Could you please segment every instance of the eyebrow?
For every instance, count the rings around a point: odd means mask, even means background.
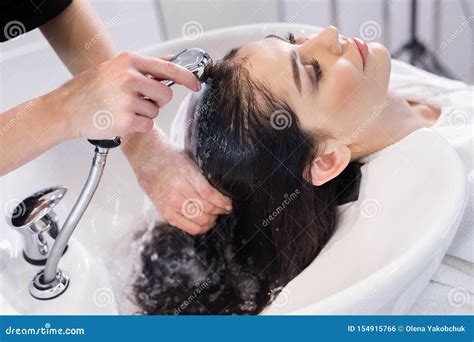
[[[300,74],[297,62],[297,57],[295,52],[291,50],[290,55],[290,59],[292,67],[293,74],[293,78],[297,88],[300,93],[301,93],[301,81]]]
[[[294,81],[299,92],[300,94],[302,88],[300,74],[297,61],[298,59],[296,54],[295,51],[291,51],[290,54],[290,60],[292,68],[293,76]],[[287,40],[279,36],[274,34],[270,34],[265,37],[265,39],[270,38],[275,38],[283,41],[288,42]]]

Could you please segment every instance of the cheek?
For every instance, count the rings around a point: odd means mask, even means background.
[[[352,112],[357,111],[363,107],[364,99],[368,96],[367,87],[367,79],[361,72],[348,62],[343,61],[330,70],[330,75],[328,75],[327,89],[328,95],[328,113],[331,113],[333,117],[346,116],[349,114],[348,109]]]
[[[349,61],[342,59],[327,69],[325,75],[323,70],[323,77],[317,95],[310,100],[307,104],[301,108],[299,103],[296,104],[297,112],[304,114],[298,116],[304,128],[317,129],[322,129],[331,132],[335,136],[342,136],[355,125],[359,125],[361,121],[370,110],[380,95],[375,88],[380,88],[371,77],[365,75]]]

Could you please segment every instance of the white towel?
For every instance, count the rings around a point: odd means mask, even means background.
[[[469,315],[474,313],[474,286],[473,277],[450,265],[448,265],[443,262],[420,297],[408,313],[417,315],[424,314],[433,314]]]
[[[442,109],[440,117],[432,128],[444,137],[454,148],[463,162],[468,176],[468,200],[465,212],[457,232],[442,263],[408,314],[448,314],[453,315],[474,314],[474,172],[473,168],[474,152],[474,127],[473,123],[474,111],[474,87],[461,82],[447,79],[416,68],[403,62],[393,61],[390,88],[408,100],[415,101],[437,107]]]
[[[393,60],[391,77],[389,88],[408,100],[425,103],[442,109],[440,118],[432,128],[442,135],[454,148],[463,162],[468,176],[469,196],[466,210],[456,235],[448,251],[449,254],[472,263],[474,259],[474,175],[473,167],[474,153],[474,119],[474,87],[459,81],[451,80],[435,75],[402,62]]]

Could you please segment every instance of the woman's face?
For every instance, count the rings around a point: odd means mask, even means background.
[[[329,27],[312,37],[296,37],[296,42],[290,42],[286,39],[271,36],[240,48],[238,55],[247,58],[250,74],[266,84],[274,94],[290,105],[297,115],[303,129],[308,131],[323,130],[331,134],[334,138],[347,145],[356,143],[359,136],[354,134],[384,102],[387,91],[390,72],[390,55],[385,47],[377,43],[368,43],[368,54],[364,62],[357,47],[352,39],[341,37],[335,27]],[[314,60],[318,61],[321,71],[321,79],[317,80],[314,64]]]

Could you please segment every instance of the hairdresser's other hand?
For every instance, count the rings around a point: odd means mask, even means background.
[[[161,160],[157,164],[157,171],[153,177],[152,182],[145,189],[163,219],[172,225],[177,227],[191,234],[199,234],[207,232],[215,223],[217,216],[221,214],[229,213],[231,209],[231,201],[210,185],[200,172],[194,163],[185,155],[184,151],[176,149],[169,149],[165,155],[156,156]]]
[[[67,133],[69,138],[81,137],[91,139],[104,139],[116,136],[122,136],[134,132],[149,132],[153,126],[153,119],[159,114],[159,109],[169,102],[172,96],[172,90],[159,82],[163,79],[169,79],[190,89],[196,91],[200,89],[200,85],[195,76],[189,71],[166,60],[167,58],[154,58],[131,53],[122,53],[113,59],[98,65],[80,74],[58,89],[53,92],[59,106],[57,110],[63,113]],[[145,76],[150,74],[153,78]]]
[[[193,235],[207,232],[214,224],[218,215],[228,213],[232,210],[231,201],[208,183],[195,164],[184,152],[167,142],[167,138],[156,128],[145,134],[135,134],[131,137],[127,137],[122,144],[122,148],[135,172],[140,185],[157,209],[163,220]]]

